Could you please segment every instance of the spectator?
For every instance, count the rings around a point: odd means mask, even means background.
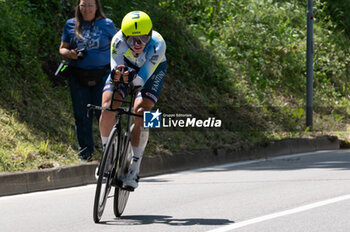
[[[110,71],[110,50],[111,40],[117,31],[112,20],[105,17],[99,0],[78,0],[75,12],[75,17],[67,20],[62,34],[59,52],[63,57],[70,60],[70,69],[71,71],[69,79],[71,95],[75,121],[75,127],[78,143],[79,155],[82,160],[87,160],[91,159],[94,149],[94,145],[92,129],[93,115],[99,120],[100,112],[91,112],[88,118],[86,108],[87,104],[101,105],[102,97],[102,91]]]

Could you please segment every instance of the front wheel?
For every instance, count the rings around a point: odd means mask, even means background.
[[[124,190],[126,189],[121,188],[122,184],[120,180],[120,178],[126,175],[128,171],[128,169],[132,156],[132,150],[130,140],[128,136],[124,136],[123,141],[123,145],[122,152],[120,157],[120,161],[118,166],[117,177],[119,184],[115,187],[114,202],[114,213],[116,217],[120,217],[122,214],[126,206],[129,196],[130,191]]]
[[[113,169],[117,155],[118,134],[118,130],[114,127],[111,132],[107,143],[106,148],[101,159],[101,161],[98,172],[98,177],[95,195],[93,213],[93,218],[95,223],[98,223],[101,219],[109,193],[110,192],[113,178],[112,173],[113,175]]]

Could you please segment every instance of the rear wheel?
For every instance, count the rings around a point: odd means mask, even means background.
[[[112,174],[113,170],[113,166],[114,166],[117,155],[117,146],[118,132],[116,128],[113,128],[110,134],[110,136],[106,146],[106,148],[101,159],[101,160],[98,172],[98,177],[95,195],[93,212],[93,216],[95,223],[99,222],[102,216],[108,196],[110,191],[113,178]]]
[[[120,217],[122,214],[126,206],[129,197],[130,191],[126,190],[122,188],[122,183],[120,180],[120,178],[126,175],[128,171],[128,169],[132,156],[131,144],[130,140],[128,136],[124,135],[123,140],[123,145],[122,152],[120,158],[119,167],[117,173],[117,186],[115,187],[114,202],[114,213],[116,217]]]

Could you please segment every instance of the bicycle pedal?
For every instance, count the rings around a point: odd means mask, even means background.
[[[103,175],[104,178],[108,178],[110,176],[110,172],[108,171],[109,172],[104,172]]]
[[[130,192],[134,192],[135,189],[133,187],[129,186],[124,186],[120,189],[125,190]]]
[[[114,187],[118,186],[118,184],[116,178],[113,178],[111,185]]]
[[[123,182],[117,179],[118,178],[113,178],[111,186],[112,184],[113,187],[117,187],[122,188]]]

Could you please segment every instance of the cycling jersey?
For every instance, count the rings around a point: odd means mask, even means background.
[[[137,78],[138,77],[142,79],[142,87],[146,82],[152,75],[160,63],[166,61],[165,53],[166,47],[165,41],[159,33],[153,30],[152,34],[152,38],[143,51],[138,57],[134,57],[131,49],[125,41],[121,30],[113,37],[111,45],[111,69],[116,69],[117,66],[122,65],[130,66],[131,63],[138,72]]]

